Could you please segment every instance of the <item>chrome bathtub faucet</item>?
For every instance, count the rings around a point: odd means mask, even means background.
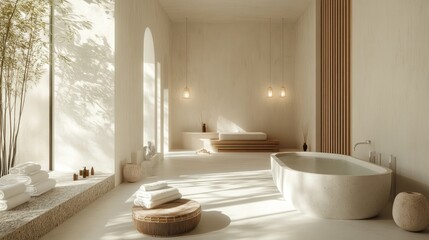
[[[370,145],[371,144],[371,140],[367,140],[364,142],[358,142],[354,144],[353,150],[355,151],[357,146],[363,144],[369,144]]]

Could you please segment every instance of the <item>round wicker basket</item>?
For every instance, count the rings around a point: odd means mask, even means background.
[[[133,206],[132,213],[133,221],[136,228],[141,233],[154,236],[173,236],[182,234],[192,230],[199,224],[201,217],[201,205],[195,201],[187,199],[179,199],[177,200],[163,204],[153,209],[148,209],[138,206]]]

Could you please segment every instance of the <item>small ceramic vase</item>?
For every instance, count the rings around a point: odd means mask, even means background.
[[[394,200],[392,212],[393,218],[396,224],[401,228],[405,230],[414,232],[421,231],[427,228],[429,224],[429,201],[423,194],[415,192],[401,192],[396,196]]]

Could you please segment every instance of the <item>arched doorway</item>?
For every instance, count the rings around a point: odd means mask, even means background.
[[[147,145],[149,141],[153,144],[156,144],[156,92],[155,59],[155,54],[153,38],[150,28],[146,28],[144,35],[144,39],[143,58],[144,62],[143,71],[143,145]]]

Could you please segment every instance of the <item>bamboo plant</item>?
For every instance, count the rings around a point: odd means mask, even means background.
[[[28,90],[39,81],[49,60],[49,24],[50,0],[1,0],[0,5],[0,107],[0,176],[8,174],[9,169],[14,166],[16,158],[17,148],[17,142],[20,131],[21,122]]]
[[[86,18],[73,12],[72,4],[67,0],[0,0],[0,110],[0,176],[6,175],[15,164],[21,120],[26,100],[27,91],[40,80],[50,63],[50,57],[61,63],[62,69],[57,69],[59,73],[70,72],[74,69],[73,53],[72,49],[50,45],[50,39],[57,43],[69,42],[73,45],[79,37],[79,31],[91,29],[92,25]],[[95,3],[108,9],[112,9],[111,3],[107,1],[94,0]],[[50,27],[51,19],[55,19],[55,25],[51,29],[56,32],[55,36],[51,35]],[[55,17],[51,15],[51,9],[55,9]],[[65,76],[71,78],[74,76]]]

